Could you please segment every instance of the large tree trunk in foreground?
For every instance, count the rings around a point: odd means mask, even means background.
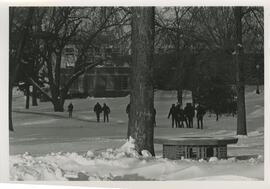
[[[137,7],[133,8],[132,21],[132,63],[131,67],[132,71],[131,76],[131,94],[130,98],[131,104],[131,113],[129,125],[130,133],[131,137],[135,139],[135,148],[140,155],[142,150],[148,150],[154,156],[153,134],[154,136],[153,111],[154,98],[153,81],[153,61],[154,39],[154,7]]]
[[[247,135],[246,120],[245,99],[245,94],[244,73],[244,66],[242,58],[243,57],[242,36],[242,20],[241,22],[242,16],[242,8],[240,7],[235,7],[234,10],[235,21],[236,31],[236,52],[235,56],[236,70],[236,78],[237,98],[237,135]]]

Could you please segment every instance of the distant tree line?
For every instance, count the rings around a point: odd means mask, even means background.
[[[195,64],[191,57],[186,60],[180,58],[180,61],[185,61],[185,63],[187,68],[184,79],[185,81],[183,85],[184,90],[192,90],[192,84],[198,79],[200,75],[210,75],[214,77],[218,74],[225,80],[228,85],[235,85],[234,69],[231,55],[225,52],[221,52],[217,53],[210,52],[200,55],[195,56],[193,57],[199,60],[197,64]],[[177,80],[174,78],[177,73],[175,57],[172,53],[165,53],[163,54],[154,54],[154,69],[155,85],[156,89],[165,90],[176,90],[176,86]],[[245,64],[244,74],[245,76],[245,83],[248,85],[255,85],[258,77],[261,85],[264,84],[264,54],[247,54],[243,57]],[[259,76],[257,73],[256,66],[258,64],[260,65]]]

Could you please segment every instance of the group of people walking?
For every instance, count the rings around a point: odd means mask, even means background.
[[[100,122],[100,115],[103,111],[104,122],[109,122],[109,118],[110,110],[109,105],[108,107],[105,102],[103,105],[103,108],[99,103],[98,101],[94,107],[93,111],[95,112],[97,120],[97,122]],[[69,118],[72,118],[73,106],[72,101],[68,106]]]
[[[109,122],[109,119],[110,109],[106,104],[106,103],[103,104],[103,108],[99,103],[98,101],[94,107],[94,111],[96,115],[97,121],[98,122],[100,122],[100,115],[103,111],[103,118],[104,122]]]
[[[184,128],[184,123],[186,124],[186,128],[193,128],[193,119],[195,115],[195,111],[196,109],[197,127],[199,129],[203,129],[203,118],[205,114],[206,113],[204,108],[199,104],[196,108],[193,107],[191,103],[187,103],[184,109],[180,104],[174,105],[176,104],[172,104],[168,116],[168,120],[171,116],[172,124],[172,128]]]
[[[199,129],[203,129],[203,118],[205,114],[206,113],[204,108],[199,104],[196,108],[193,107],[191,103],[187,103],[184,109],[179,103],[178,103],[177,105],[173,104],[172,105],[169,111],[168,118],[168,120],[171,116],[172,124],[172,128],[184,128],[186,123],[186,128],[193,128],[193,121],[195,114],[195,110],[196,112],[197,124],[197,128]],[[110,110],[109,106],[107,106],[105,102],[102,107],[98,102],[97,102],[94,107],[93,111],[95,112],[96,116],[97,122],[100,122],[100,115],[103,111],[103,121],[105,122],[109,122],[109,115],[111,111]],[[68,106],[69,118],[72,118],[73,106],[72,101]],[[153,118],[154,126],[156,126],[156,110],[154,107],[153,112]],[[130,118],[130,104],[128,104],[126,108],[126,113],[128,114],[128,118]]]

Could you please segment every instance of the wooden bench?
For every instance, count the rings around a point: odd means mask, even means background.
[[[154,139],[154,143],[161,144],[163,145],[163,156],[164,158],[173,159],[184,159],[182,158],[189,159],[207,159],[211,157],[216,157],[220,159],[224,159],[227,158],[227,145],[229,144],[233,144],[237,143],[238,139],[233,137],[216,137],[196,136],[190,136],[186,137],[180,137],[174,138],[176,137],[168,138],[158,138]]]

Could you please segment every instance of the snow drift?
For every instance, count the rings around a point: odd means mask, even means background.
[[[51,153],[44,156],[33,156],[28,153],[12,156],[10,158],[10,179],[13,180],[96,180],[182,180],[186,179],[199,180],[262,180],[264,175],[258,175],[263,170],[263,158],[260,156],[246,160],[238,160],[235,158],[230,158],[226,160],[219,160],[211,157],[209,161],[203,160],[196,161],[188,159],[178,160],[170,160],[159,157],[152,157],[150,153],[145,149],[140,156],[135,150],[134,141],[132,138],[122,146],[116,149],[110,149],[100,152],[95,152],[89,151],[85,153]]]

